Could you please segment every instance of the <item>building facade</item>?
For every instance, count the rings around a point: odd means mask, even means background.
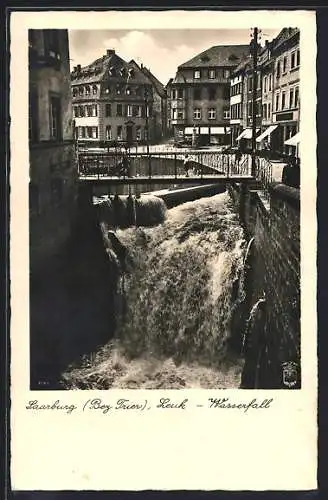
[[[165,117],[165,106],[162,102],[165,93],[164,88],[156,78],[156,87],[150,76],[150,71],[140,67],[133,59],[128,63],[118,56],[113,49],[108,49],[106,55],[83,68],[79,65],[75,67],[71,75],[72,81],[72,95],[75,124],[75,135],[78,140],[91,144],[98,145],[106,141],[123,141],[130,144],[134,143],[157,142],[162,135],[162,122]]]
[[[299,38],[300,33],[298,28],[285,28],[279,34],[273,42],[272,53],[274,61],[273,94],[273,98],[274,102],[272,116],[272,124],[277,126],[276,132],[272,137],[272,148],[287,153],[291,152],[291,147],[285,145],[285,141],[296,135],[299,130],[299,118],[300,106],[299,89],[300,81],[299,77],[300,61]]]
[[[53,256],[58,253],[69,237],[75,215],[77,195],[77,168],[74,142],[70,80],[68,34],[67,30],[29,30],[29,149],[30,171],[29,198],[30,226],[30,266],[32,272],[39,268]]]
[[[227,46],[215,46],[201,53],[179,66],[175,77],[168,85],[168,97],[170,113],[169,120],[169,127],[173,132],[175,139],[182,139],[188,137],[197,137],[199,143],[204,144],[210,143],[223,144],[230,143],[230,79],[232,71],[249,52],[249,45],[231,45]]]

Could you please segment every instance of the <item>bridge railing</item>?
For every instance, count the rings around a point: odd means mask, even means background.
[[[221,176],[228,177],[232,175],[240,175],[251,176],[251,166],[250,155],[246,154],[237,159],[235,154],[227,154],[222,152],[214,151],[195,150],[187,152],[174,151],[129,152],[129,153],[110,151],[106,152],[80,151],[78,155],[78,165],[80,177],[93,176],[97,178],[104,177],[148,177],[148,178],[168,176],[172,177],[176,179],[187,176]]]

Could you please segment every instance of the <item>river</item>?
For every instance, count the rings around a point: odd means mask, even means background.
[[[107,238],[107,253],[120,271],[116,294],[117,325],[114,339],[76,365],[67,370],[63,377],[67,389],[145,388],[150,389],[207,388],[239,388],[243,362],[238,350],[232,350],[231,339],[242,337],[242,308],[245,297],[244,284],[244,261],[246,246],[245,236],[228,194],[224,193],[182,204],[167,211],[162,200],[156,202],[164,216],[164,221],[153,227],[131,227],[110,232],[111,238]],[[104,235],[113,230],[104,214],[101,221]],[[123,256],[112,246],[113,238],[124,251]]]

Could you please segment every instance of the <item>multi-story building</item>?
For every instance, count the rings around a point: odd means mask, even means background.
[[[154,84],[155,78],[149,71],[140,66],[133,60],[128,63],[118,56],[113,49],[108,49],[106,54],[101,58],[96,60],[86,67],[76,66],[72,73],[72,92],[75,123],[75,131],[77,139],[94,145],[107,141],[123,141],[131,144],[137,142],[156,142],[162,135],[162,123],[165,105],[161,102],[164,92],[164,88],[160,88],[160,83],[156,78],[156,85]]]
[[[168,97],[171,116],[169,116],[169,128],[172,127],[175,138],[179,139],[188,136],[197,136],[201,143],[209,143],[213,142],[219,144],[230,143],[230,77],[233,70],[249,52],[249,45],[230,45],[228,46],[214,46],[179,66],[175,78],[168,84]]]
[[[266,144],[270,144],[274,139],[274,135],[276,132],[277,126],[272,124],[273,100],[273,84],[274,64],[274,60],[272,56],[272,48],[273,42],[266,41],[265,46],[260,52],[258,59],[258,65],[261,71],[262,87],[262,97],[261,95],[262,106],[261,134],[256,139],[258,149],[264,148]]]
[[[140,68],[145,75],[153,85],[153,117],[152,126],[153,130],[152,139],[153,142],[159,142],[167,137],[168,133],[167,128],[167,95],[166,90],[163,84],[152,74],[150,70],[141,64]]]
[[[67,30],[29,30],[29,144],[30,166],[29,202],[30,220],[30,267],[32,273],[60,251],[70,235],[72,223],[75,213],[77,194],[77,173],[74,143],[70,81],[68,34]]]
[[[300,103],[299,96],[299,75],[300,61],[299,38],[300,33],[298,28],[284,28],[275,39],[272,46],[272,55],[274,60],[273,95],[272,125],[278,125],[276,133],[272,135],[272,148],[279,151],[290,152],[290,146],[285,146],[285,141],[291,138],[298,132]]]

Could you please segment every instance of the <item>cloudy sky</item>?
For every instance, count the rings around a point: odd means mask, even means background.
[[[170,78],[175,76],[177,66],[214,45],[235,44],[249,44],[251,30],[241,29],[237,30],[189,29],[179,30],[175,29],[131,30],[83,30],[69,30],[69,38],[71,67],[81,64],[83,66],[104,55],[109,48],[115,49],[116,53],[126,61],[133,59],[138,63],[142,63],[151,70],[156,77],[165,85]],[[276,36],[280,30],[262,28],[261,43],[266,39],[270,40]]]

